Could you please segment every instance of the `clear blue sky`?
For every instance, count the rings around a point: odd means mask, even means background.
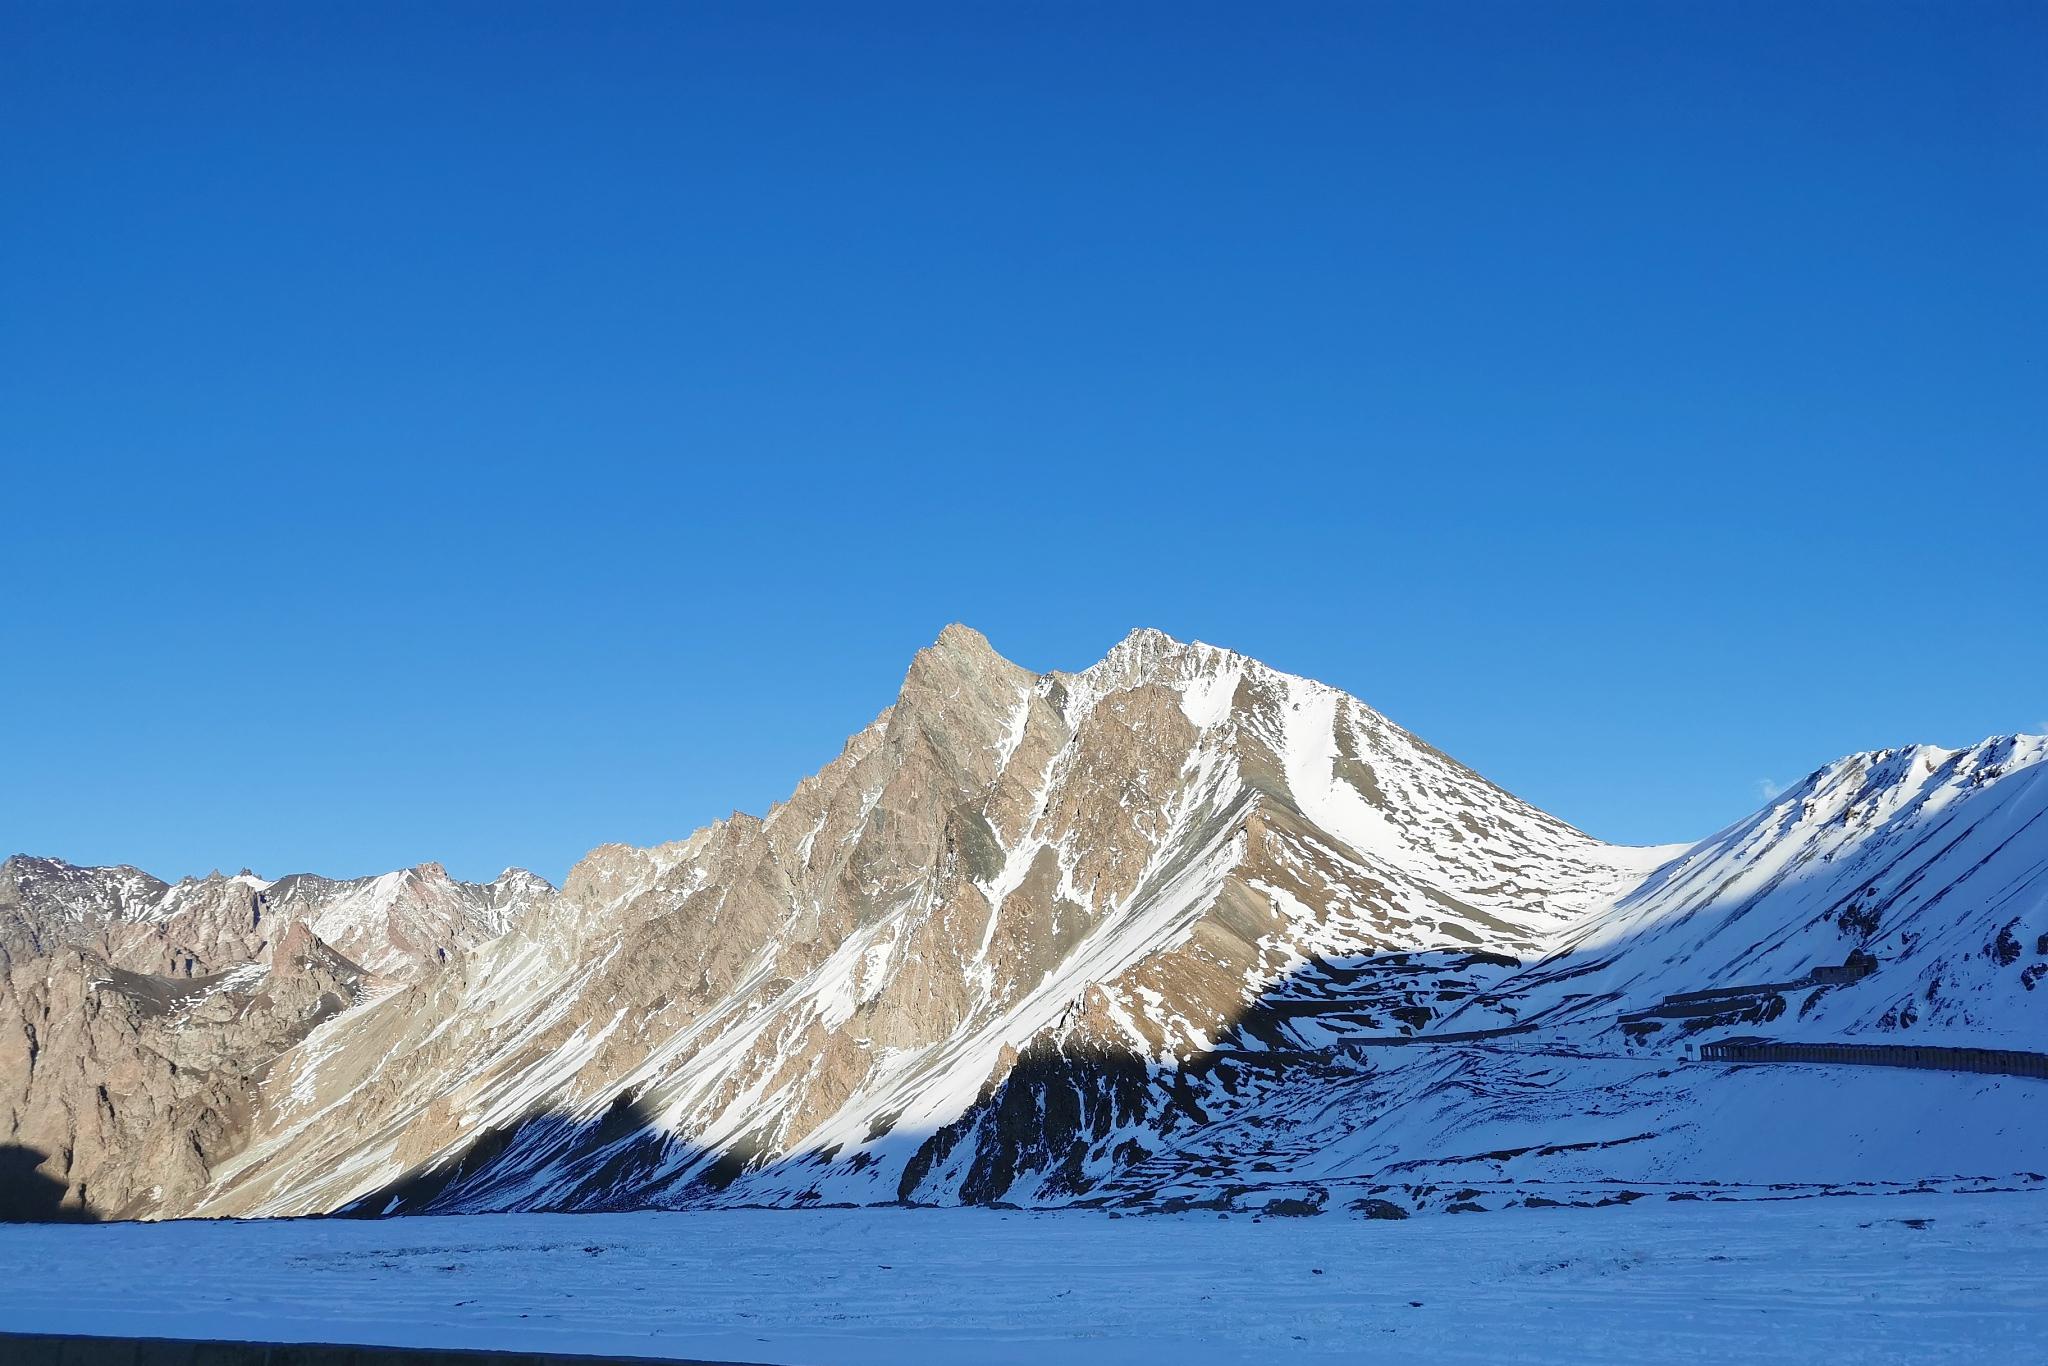
[[[592,844],[673,838],[736,807],[761,812],[890,700],[912,652],[957,618],[1030,667],[1082,667],[1137,624],[1226,645],[1344,687],[1504,784],[1600,836],[1643,842],[1703,836],[1818,764],[1854,749],[2048,727],[2048,337],[2048,8],[2037,4],[641,5],[10,4],[0,11],[0,620],[0,847],[155,869],[370,872],[438,857],[463,876],[523,863],[555,879]]]

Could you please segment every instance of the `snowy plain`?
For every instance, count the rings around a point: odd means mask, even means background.
[[[1377,1221],[1333,1216],[1291,1219],[1208,1214],[1116,1219],[1092,1212],[861,1209],[0,1227],[0,1330],[468,1347],[847,1366],[900,1361],[1221,1363],[1320,1360],[1577,1363],[1727,1360],[1895,1362],[2032,1360],[2048,1349],[2048,1194],[1870,1196],[1741,1202],[1694,1201]]]

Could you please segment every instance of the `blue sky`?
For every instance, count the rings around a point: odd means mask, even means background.
[[[1344,687],[1505,785],[1602,837],[1646,842],[1702,836],[1822,762],[1856,749],[2048,727],[2044,454],[2048,296],[2048,11],[2037,5],[151,5],[10,5],[0,12],[0,600],[10,648],[0,682],[0,846],[180,875],[214,867],[366,873],[437,857],[463,876],[523,863],[553,878],[596,842],[670,839],[736,807],[761,812],[889,701],[912,652],[961,619],[1030,667],[1082,667],[1137,624],[1226,645]]]

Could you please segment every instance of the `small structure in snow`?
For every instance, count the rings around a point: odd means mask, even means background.
[[[1878,966],[1878,959],[1864,948],[1851,949],[1843,964],[1836,966],[1823,966],[1814,968],[1808,977],[1814,985],[1847,985],[1852,984],[1875,972]]]

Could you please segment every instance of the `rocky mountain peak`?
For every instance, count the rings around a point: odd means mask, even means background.
[[[987,637],[981,632],[962,623],[954,622],[943,627],[935,640],[933,648],[970,656],[996,657],[996,652]]]
[[[289,923],[273,947],[271,968],[278,972],[304,972],[309,965],[317,965],[330,971],[347,974],[354,978],[362,976],[362,970],[319,937],[304,920]]]
[[[1232,661],[1245,662],[1245,657],[1195,642],[1183,642],[1155,628],[1142,627],[1133,630],[1114,645],[1103,659],[1083,673],[1144,681],[1157,681],[1163,678],[1183,679],[1190,673],[1204,666],[1221,667]]]
[[[63,944],[80,942],[121,921],[143,914],[168,891],[166,883],[132,867],[82,867],[57,859],[17,854],[0,863],[0,967],[11,957],[50,951]]]
[[[934,690],[945,693],[964,686],[985,688],[993,684],[1008,684],[1028,676],[1025,671],[997,653],[985,636],[972,628],[955,623],[943,629],[935,642],[914,654],[901,692],[903,700],[913,700]]]
[[[266,942],[306,971],[270,972],[297,993],[269,1037],[303,1039],[222,1080],[248,1127],[216,1123],[196,1169],[190,1141],[173,1142],[179,1177],[161,1181],[147,1149],[110,1144],[103,1159],[118,1189],[166,1189],[165,1211],[209,1214],[795,1204],[821,1200],[1056,1203],[1146,1182],[1190,1129],[1216,1139],[1281,1076],[1306,1089],[1344,1072],[1332,1045],[1467,1026],[1514,1028],[1539,1017],[1610,1029],[1617,1001],[1644,1007],[1717,980],[1793,979],[1853,941],[1892,963],[1925,962],[1913,999],[1929,1018],[1987,1019],[1983,1003],[2023,1001],[2048,973],[2029,864],[2007,852],[2044,806],[2040,742],[1852,757],[1723,835],[1681,851],[1606,846],[1484,780],[1341,691],[1216,647],[1141,628],[1078,672],[1032,673],[957,624],[911,659],[896,701],[763,817],[736,814],[667,845],[599,847],[572,869],[563,895],[518,869],[475,887],[430,864],[378,878],[184,883],[112,946],[132,976],[183,964],[187,981],[122,989],[130,1002],[240,1000],[246,965],[218,974],[194,944],[255,956]],[[1905,1009],[1864,985],[1814,1008],[1858,1027]],[[1940,878],[1891,864],[1907,843],[1949,861]],[[1879,888],[1921,920],[1888,911],[1858,889]],[[59,1123],[71,1094],[35,1112]],[[1466,1094],[1430,1084],[1429,1106]],[[210,1020],[225,1004],[174,1016]]]

